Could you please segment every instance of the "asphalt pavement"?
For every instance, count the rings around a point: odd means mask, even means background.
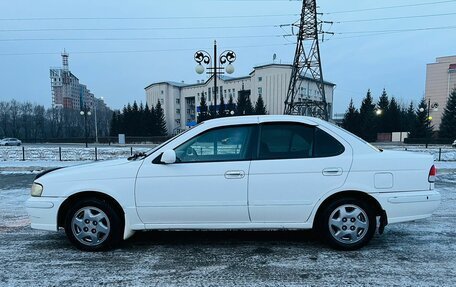
[[[456,286],[456,170],[447,170],[439,175],[436,187],[442,193],[443,201],[440,207],[431,218],[414,222],[387,226],[384,235],[376,235],[369,245],[357,251],[347,252],[335,251],[320,243],[317,237],[309,231],[225,231],[209,232],[181,231],[177,232],[163,231],[140,232],[124,243],[120,248],[113,251],[98,253],[88,253],[77,250],[67,240],[63,231],[51,232],[32,230],[24,206],[34,174],[0,174],[0,286],[304,286]]]

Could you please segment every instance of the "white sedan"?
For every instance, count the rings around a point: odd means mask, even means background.
[[[19,139],[13,138],[5,138],[0,140],[0,146],[20,146],[22,143]]]
[[[439,205],[442,196],[433,189],[436,172],[431,155],[394,151],[382,151],[344,130],[327,122],[315,118],[294,116],[246,116],[224,118],[208,121],[166,142],[145,154],[137,154],[129,158],[88,164],[49,171],[37,176],[33,184],[31,195],[26,204],[31,220],[32,228],[55,231],[62,227],[73,244],[81,250],[94,251],[110,249],[137,231],[157,229],[197,229],[201,230],[230,229],[315,229],[324,240],[334,248],[349,250],[360,248],[371,240],[377,228],[381,234],[386,224],[422,219],[430,216]]]

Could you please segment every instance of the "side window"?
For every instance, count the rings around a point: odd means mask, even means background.
[[[300,124],[286,123],[275,123],[273,124],[264,124],[261,128],[261,132],[259,150],[259,159],[279,159],[302,158],[307,158],[312,157],[313,151],[314,128],[313,127]]]
[[[322,130],[317,128],[315,134],[315,145],[314,156],[317,157],[329,157],[338,155],[343,153],[345,149],[343,145],[338,141],[330,135]]]
[[[250,158],[249,149],[249,143],[253,127],[251,126],[235,126],[233,127],[229,127],[213,129],[196,136],[175,149],[177,161],[182,163],[193,162],[226,161],[244,160]]]

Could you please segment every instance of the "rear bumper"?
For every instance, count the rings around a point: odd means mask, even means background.
[[[57,221],[58,211],[60,206],[66,198],[48,197],[30,197],[26,202],[26,209],[29,215],[31,222],[31,227],[35,229],[54,231],[58,231]]]
[[[371,194],[381,204],[382,208],[386,211],[388,223],[396,223],[410,221],[430,217],[440,204],[441,200],[441,195],[437,191],[431,190],[425,190],[427,191],[407,192],[381,193]]]

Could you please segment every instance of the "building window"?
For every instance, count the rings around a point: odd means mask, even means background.
[[[161,90],[161,94],[164,94],[164,92],[165,91]]]
[[[258,81],[261,82],[262,82],[262,77],[258,77]]]
[[[176,104],[180,104],[180,99],[177,98],[176,100]]]
[[[211,88],[208,88],[208,101],[211,101]]]
[[[180,114],[180,109],[176,109],[176,114]]]
[[[262,87],[258,87],[258,95],[261,96],[262,94]]]

